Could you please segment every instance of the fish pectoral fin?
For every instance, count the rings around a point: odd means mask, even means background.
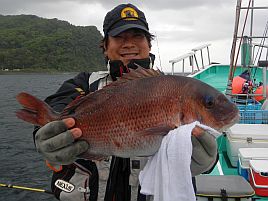
[[[87,152],[84,153],[80,155],[79,154],[79,158],[88,159],[88,160],[97,161],[101,161],[107,159],[107,156],[101,155],[94,155]]]
[[[165,125],[161,126],[159,126],[150,128],[143,130],[138,133],[139,134],[144,136],[145,135],[155,135],[166,136],[164,135],[168,134],[169,131],[175,128],[175,127],[173,128],[169,126]]]

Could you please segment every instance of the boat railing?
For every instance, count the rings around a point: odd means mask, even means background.
[[[172,67],[171,72],[172,75],[177,74],[185,75],[192,74],[198,72],[203,69],[205,69],[206,65],[205,66],[203,51],[206,50],[207,54],[208,65],[207,66],[211,64],[210,60],[209,47],[211,44],[205,44],[192,49],[191,50],[191,51],[187,53],[175,58],[170,60],[169,63],[171,63]],[[178,68],[175,73],[175,64],[178,63],[182,63],[182,69],[178,71]],[[185,60],[189,60],[189,64],[191,69],[191,71],[187,71],[186,68],[185,64]],[[201,61],[201,67],[198,62],[200,59]],[[200,53],[200,56],[197,55]]]
[[[255,58],[254,61],[252,61],[253,66],[258,57],[260,57],[260,55],[263,51],[263,49],[265,49],[267,53],[268,56],[268,45],[261,44],[257,43],[252,43],[252,58]],[[256,52],[256,48],[258,48],[257,50]],[[260,67],[264,67],[266,66],[262,66]],[[260,66],[259,64],[258,66]]]

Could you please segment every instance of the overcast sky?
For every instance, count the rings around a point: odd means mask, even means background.
[[[102,32],[102,24],[106,13],[120,3],[132,3],[144,11],[148,22],[151,33],[155,34],[158,38],[153,43],[152,53],[156,54],[156,66],[160,67],[160,63],[164,71],[171,71],[171,65],[168,61],[191,51],[191,49],[204,44],[211,44],[210,49],[211,61],[218,62],[224,64],[229,64],[229,60],[233,34],[235,18],[236,0],[134,0],[124,1],[114,0],[110,1],[106,0],[30,0],[0,0],[0,14],[5,15],[31,14],[46,18],[55,18],[67,21],[74,25],[79,25],[84,26],[95,25]],[[262,35],[267,20],[267,10],[256,11],[256,16],[254,20],[254,29],[258,35]],[[255,0],[255,5],[268,6],[268,0]],[[248,3],[244,0],[243,6]],[[246,15],[244,10],[242,16]],[[179,64],[175,67],[180,68]]]

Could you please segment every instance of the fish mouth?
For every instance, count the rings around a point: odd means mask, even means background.
[[[240,114],[238,113],[236,113],[234,117],[232,119],[228,124],[223,124],[223,127],[222,127],[218,129],[216,129],[220,132],[226,131],[226,130],[235,124],[239,122],[240,118]]]
[[[204,128],[203,126],[199,125],[198,125],[193,129],[192,134],[195,136],[199,136],[203,134],[201,133],[208,132],[216,138],[222,134],[220,133],[222,133],[235,124],[239,121],[240,117],[239,113],[237,114],[236,114],[234,118],[232,118],[231,122],[230,122],[227,124],[222,124],[223,126],[217,128],[217,127]],[[206,126],[209,126],[207,125],[203,124]]]
[[[239,122],[240,116],[240,114],[238,113],[234,113],[233,118],[232,116],[231,121],[226,124],[227,123],[222,123],[226,121],[225,120],[229,119],[228,117],[222,120],[219,126],[212,126],[210,127],[219,133],[221,133],[225,131],[229,128],[235,124]],[[204,129],[200,128],[201,130],[205,131]],[[199,134],[201,133],[199,129],[199,133],[200,132]],[[196,132],[197,134],[198,136],[198,132]],[[219,136],[219,134],[216,135]],[[209,126],[208,124],[207,126]]]

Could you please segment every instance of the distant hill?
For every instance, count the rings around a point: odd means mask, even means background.
[[[47,19],[32,15],[10,15],[6,16],[0,15],[0,69],[20,69],[34,71],[38,71],[42,70],[47,71],[89,71],[105,69],[104,59],[102,51],[99,47],[102,36],[95,26],[76,26],[72,25],[68,22],[55,19]]]

